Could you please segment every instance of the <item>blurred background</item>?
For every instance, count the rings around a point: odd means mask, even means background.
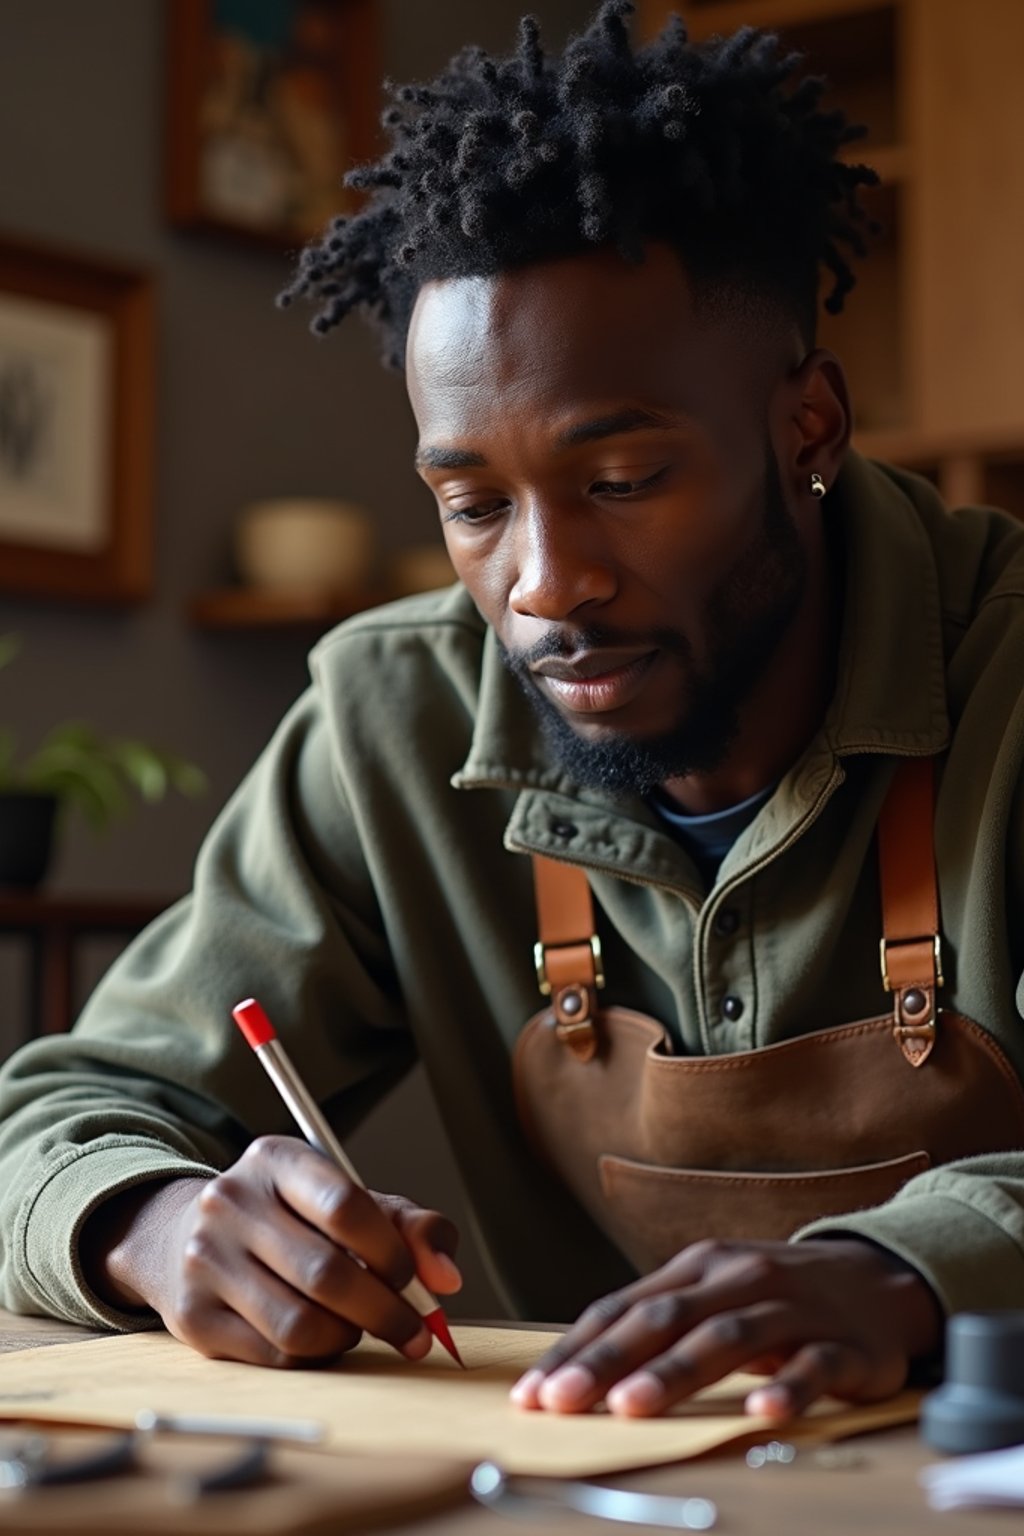
[[[0,638],[0,704],[0,800],[20,789],[16,766],[59,724],[71,722],[36,766],[36,782],[75,802],[60,822],[51,864],[35,888],[0,887],[0,1058],[33,1031],[66,1023],[133,927],[186,889],[202,834],[305,682],[308,646],[343,614],[399,591],[444,581],[433,503],[411,471],[414,432],[400,376],[380,368],[376,335],[354,319],[320,342],[307,333],[308,314],[273,307],[300,244],[336,210],[344,166],[375,152],[380,77],[428,79],[467,41],[501,52],[513,46],[520,0],[0,0]],[[992,501],[1024,516],[1024,8],[1018,1],[859,0],[696,0],[678,7],[641,0],[637,28],[649,34],[677,7],[699,36],[749,23],[776,27],[834,82],[834,98],[870,131],[850,152],[876,166],[883,182],[870,199],[882,230],[843,317],[822,329],[850,367],[862,449],[929,474],[950,502]],[[353,1150],[370,1182],[464,1213],[456,1174],[418,1076],[361,1131]],[[592,13],[591,0],[537,0],[547,44],[557,46]],[[494,1313],[498,1304],[472,1250],[462,1315]],[[165,799],[93,829],[119,801],[168,789]],[[22,755],[9,762],[5,732],[15,733]]]

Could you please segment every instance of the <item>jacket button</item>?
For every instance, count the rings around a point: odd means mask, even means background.
[[[551,822],[550,829],[554,835],[564,838],[570,838],[576,835],[578,830],[574,824],[568,821],[562,820],[555,820]]]
[[[744,1009],[744,1003],[740,997],[730,994],[723,999],[722,1006],[722,1013],[729,1021],[736,1021],[742,1016]]]
[[[735,935],[740,925],[740,918],[736,909],[727,907],[719,909],[713,921],[713,933],[720,938],[728,938]]]

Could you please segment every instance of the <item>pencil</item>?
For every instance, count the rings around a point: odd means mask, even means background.
[[[350,1160],[288,1056],[263,1008],[255,998],[248,998],[232,1008],[233,1017],[311,1146],[335,1163],[354,1183],[366,1190],[366,1185]],[[434,1336],[459,1365],[464,1366],[440,1305],[417,1276],[399,1293],[418,1314]]]

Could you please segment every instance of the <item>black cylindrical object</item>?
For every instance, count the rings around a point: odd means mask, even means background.
[[[1009,1310],[1000,1312],[956,1314],[948,1319],[946,1331],[946,1368],[944,1384],[926,1398],[922,1406],[921,1427],[923,1438],[937,1450],[958,1454],[979,1452],[1024,1443],[1024,1311]]]
[[[53,830],[58,801],[55,794],[5,791],[0,793],[0,886],[28,889],[35,887],[44,879],[50,863],[53,846]]]

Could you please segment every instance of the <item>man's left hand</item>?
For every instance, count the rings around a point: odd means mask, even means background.
[[[920,1275],[889,1252],[864,1240],[836,1238],[795,1243],[704,1241],[688,1247],[655,1272],[595,1302],[516,1385],[511,1395],[518,1406],[562,1412],[584,1412],[605,1399],[612,1413],[634,1416],[656,1415],[737,1369],[772,1374],[772,1379],[746,1396],[746,1412],[784,1420],[800,1413],[825,1394],[852,1401],[880,1400],[903,1387],[911,1361],[931,1355],[940,1345],[943,1321],[938,1299]]]

